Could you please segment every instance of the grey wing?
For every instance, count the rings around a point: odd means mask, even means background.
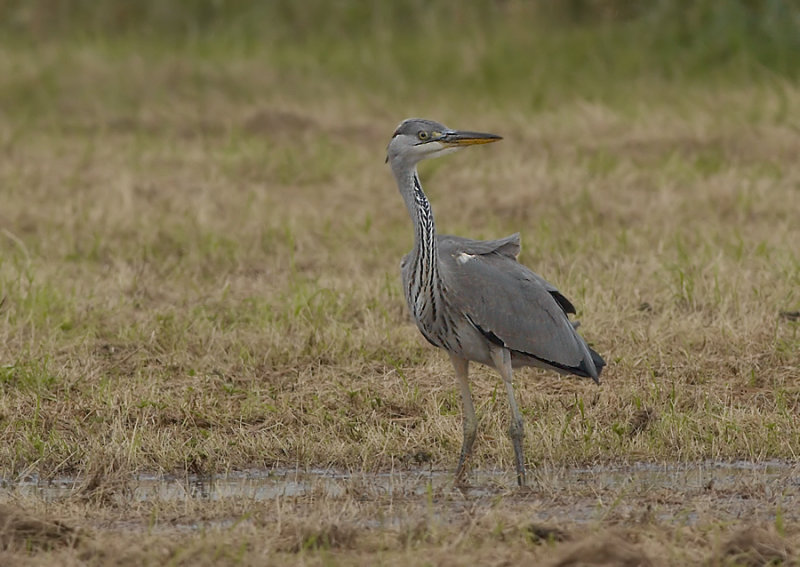
[[[463,251],[472,254],[483,254],[496,253],[516,261],[521,249],[520,233],[515,233],[507,237],[501,239],[491,240],[476,240],[450,235],[437,235],[437,244],[440,252],[445,251],[451,253],[455,251]]]
[[[462,312],[481,333],[491,341],[504,346],[518,356],[557,370],[596,379],[603,364],[601,357],[590,349],[569,320],[568,313],[575,313],[574,307],[553,285],[515,260],[516,255],[505,254],[511,248],[516,236],[516,251],[520,250],[518,234],[506,239],[494,241],[474,241],[453,237],[442,237],[439,242],[440,271],[452,306]]]
[[[482,255],[495,253],[510,259],[523,268],[532,279],[548,292],[567,314],[575,314],[576,310],[573,304],[554,286],[539,275],[520,265],[516,261],[521,248],[520,236],[518,232],[507,237],[495,240],[481,241],[449,235],[441,235],[436,237],[440,251],[448,250],[450,255],[457,251],[475,255]]]

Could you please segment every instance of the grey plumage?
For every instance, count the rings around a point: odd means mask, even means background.
[[[573,304],[551,284],[518,262],[520,239],[518,233],[498,240],[479,241],[436,233],[431,206],[422,188],[417,171],[417,163],[424,159],[449,153],[467,145],[493,142],[502,138],[492,134],[452,130],[431,120],[407,119],[398,126],[387,149],[387,157],[414,226],[414,246],[401,263],[403,287],[410,312],[422,334],[430,343],[447,351],[453,363],[462,398],[464,434],[456,481],[462,483],[476,434],[477,423],[468,382],[468,362],[473,361],[496,367],[506,386],[512,417],[509,433],[515,449],[517,477],[520,485],[525,484],[525,469],[522,451],[523,425],[513,392],[512,367],[535,366],[597,380],[605,363],[600,355],[590,348],[576,330],[577,324],[570,321],[568,315],[576,312]]]

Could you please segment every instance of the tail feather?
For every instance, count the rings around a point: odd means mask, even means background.
[[[602,370],[606,365],[605,361],[600,354],[590,347],[588,347],[593,362],[597,370],[598,377],[601,374]]]

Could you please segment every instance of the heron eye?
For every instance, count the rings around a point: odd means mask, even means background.
[[[428,139],[428,133],[425,131],[420,131],[417,135],[420,140],[424,140]]]

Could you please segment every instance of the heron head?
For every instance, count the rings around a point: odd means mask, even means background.
[[[485,133],[453,130],[439,123],[430,120],[415,118],[405,120],[397,127],[387,148],[387,156],[386,161],[393,164],[399,162],[407,162],[413,165],[424,159],[441,156],[458,150],[469,145],[491,143],[502,139],[499,135]]]

